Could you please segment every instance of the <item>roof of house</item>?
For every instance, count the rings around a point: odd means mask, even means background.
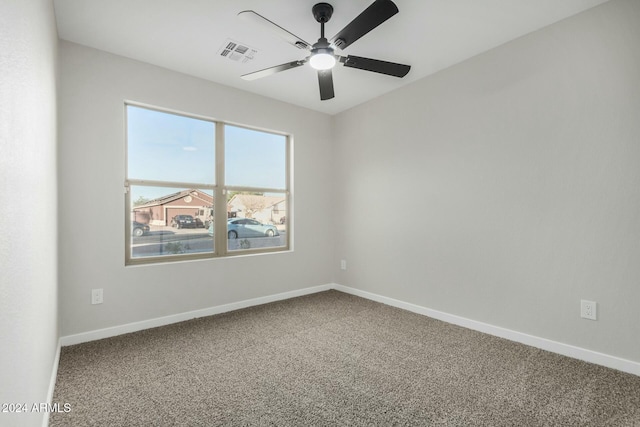
[[[213,203],[213,197],[206,193],[198,190],[192,189],[187,189],[151,200],[141,205],[135,206],[135,208],[151,207],[154,206],[163,205],[187,196],[191,196],[199,199],[203,201],[205,205],[209,205]]]

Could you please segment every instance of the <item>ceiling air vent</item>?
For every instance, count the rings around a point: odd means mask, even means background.
[[[257,54],[257,50],[245,44],[231,39],[227,39],[218,52],[219,55],[235,62],[245,63],[249,61],[254,59],[256,54]]]

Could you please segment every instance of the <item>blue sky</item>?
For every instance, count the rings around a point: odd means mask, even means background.
[[[215,185],[215,123],[128,105],[128,132],[127,136],[128,152],[128,178],[133,179],[195,183],[210,185]],[[225,177],[226,185],[286,189],[286,137],[274,134],[225,125]],[[137,187],[132,196],[132,202],[140,195],[149,198],[153,198],[179,191],[179,189],[157,189]]]
[[[286,163],[286,137],[232,126],[225,125],[225,185],[286,189],[285,177]]]

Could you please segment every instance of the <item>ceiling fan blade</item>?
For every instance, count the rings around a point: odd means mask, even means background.
[[[320,100],[326,100],[334,98],[334,89],[331,69],[326,70],[318,70],[318,74],[320,94]]]
[[[299,60],[291,62],[268,68],[254,72],[242,75],[241,78],[248,81],[254,80],[274,74],[279,72],[284,71],[304,65],[308,61],[304,60]]]
[[[411,66],[402,64],[367,58],[350,55],[346,57],[339,57],[339,61],[344,64],[344,66],[388,75],[398,77],[404,77],[410,70]]]
[[[332,44],[341,49],[345,49],[354,42],[396,14],[399,10],[392,0],[377,0],[366,9],[330,40]]]
[[[238,16],[244,20],[248,21],[263,27],[283,39],[290,44],[298,48],[310,50],[311,48],[311,44],[307,42],[259,14],[251,10],[247,10],[238,13]]]

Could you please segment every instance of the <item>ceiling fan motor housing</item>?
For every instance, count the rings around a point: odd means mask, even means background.
[[[313,6],[312,11],[313,15],[317,22],[321,23],[325,23],[329,21],[333,13],[333,8],[330,4],[326,3],[318,3]]]

